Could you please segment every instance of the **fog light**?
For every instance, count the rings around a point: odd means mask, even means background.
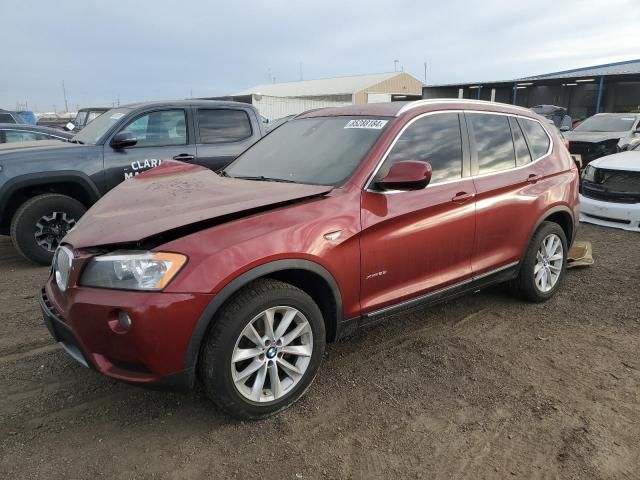
[[[131,326],[132,322],[132,321],[128,314],[124,311],[120,310],[118,313],[118,321],[121,328],[125,330],[129,330]]]

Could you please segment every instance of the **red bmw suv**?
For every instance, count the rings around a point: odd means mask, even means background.
[[[316,375],[326,343],[394,311],[453,297],[498,282],[508,282],[515,293],[528,301],[543,302],[556,293],[565,274],[567,253],[575,234],[578,216],[578,172],[561,140],[542,118],[526,109],[502,104],[463,100],[426,100],[409,103],[395,103],[323,109],[304,113],[268,134],[219,174],[199,166],[170,161],[120,185],[93,206],[65,238],[54,258],[51,275],[41,293],[41,305],[48,330],[77,361],[109,377],[131,383],[190,389],[198,380],[212,400],[227,413],[244,418],[262,418],[283,409],[303,395]]]

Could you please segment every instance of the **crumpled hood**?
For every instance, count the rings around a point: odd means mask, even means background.
[[[640,172],[640,151],[627,151],[603,157],[602,157],[591,162],[590,165],[597,168]]]
[[[223,178],[201,166],[169,161],[160,166],[127,180],[112,190],[93,206],[67,235],[64,241],[78,248],[140,241],[155,235],[199,222],[214,220],[243,213],[250,214],[255,210],[301,200],[327,193],[334,187]]]
[[[563,132],[564,137],[569,141],[597,143],[609,140],[618,140],[628,135],[629,132],[624,131],[622,132],[589,132],[570,131],[566,132]]]

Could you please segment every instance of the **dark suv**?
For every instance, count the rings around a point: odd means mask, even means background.
[[[197,100],[184,101],[139,103],[113,109],[96,118],[68,142],[49,141],[27,142],[0,149],[0,234],[10,234],[17,250],[27,258],[42,264],[49,264],[59,242],[94,202],[125,179],[131,178],[168,160],[175,159],[199,164],[214,170],[222,169],[263,135],[263,128],[256,110],[250,104]]]
[[[199,166],[170,161],[119,186],[92,207],[63,241],[40,299],[45,321],[53,335],[76,360],[112,378],[136,384],[191,388],[198,377],[208,395],[225,411],[246,418],[260,418],[285,408],[306,392],[321,362],[326,343],[392,312],[470,292],[497,282],[508,282],[516,294],[529,301],[544,302],[558,290],[565,272],[567,255],[578,221],[578,171],[567,150],[546,120],[526,109],[489,102],[426,100],[413,103],[390,103],[316,110],[296,117],[265,136],[218,175]]]

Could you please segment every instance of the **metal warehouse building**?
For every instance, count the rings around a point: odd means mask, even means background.
[[[423,83],[419,80],[406,72],[391,72],[386,73],[362,75],[259,85],[226,97],[216,97],[220,99],[230,99],[252,104],[257,108],[261,115],[271,120],[317,108],[392,101],[397,100],[421,99]]]
[[[513,104],[526,107],[545,104],[555,105],[567,108],[569,115],[575,119],[584,118],[600,112],[640,112],[640,59],[593,66],[504,81],[473,82],[454,84],[424,86],[423,91],[423,98],[466,98],[487,100]]]

